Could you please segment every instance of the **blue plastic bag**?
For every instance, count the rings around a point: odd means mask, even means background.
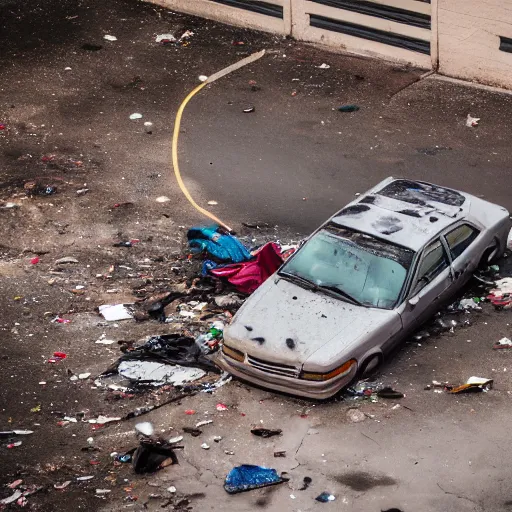
[[[251,465],[242,465],[232,469],[225,479],[224,489],[229,493],[233,494],[259,488],[279,484],[288,480],[279,476],[276,470],[259,466]]]
[[[217,230],[217,226],[209,227],[196,227],[190,228],[187,234],[189,245],[193,253],[197,253],[206,251],[209,256],[226,263],[238,263],[250,260],[252,256],[242,243],[235,236],[221,234]]]

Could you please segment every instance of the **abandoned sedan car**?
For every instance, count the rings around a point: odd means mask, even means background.
[[[235,376],[268,388],[302,396],[321,399],[332,396],[356,378],[376,368],[391,349],[424,322],[466,282],[479,265],[484,265],[504,253],[510,226],[509,214],[506,209],[465,193],[422,182],[388,178],[341,210],[314,232],[292,257],[246,301],[224,333],[224,343],[218,363]]]

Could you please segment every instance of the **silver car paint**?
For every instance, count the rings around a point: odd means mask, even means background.
[[[503,252],[510,227],[509,215],[506,209],[470,195],[460,192],[467,199],[462,208],[457,207],[457,212],[445,205],[439,207],[447,211],[439,217],[438,222],[419,227],[412,216],[414,227],[409,226],[410,216],[398,214],[405,228],[389,235],[375,232],[373,212],[367,217],[333,215],[324,225],[333,222],[351,227],[383,239],[387,239],[418,251],[414,264],[419,263],[422,249],[432,241],[465,222],[473,225],[481,231],[472,245],[443,272],[417,294],[417,304],[412,305],[412,294],[404,294],[398,306],[392,311],[357,306],[301,287],[274,276],[270,278],[247,300],[225,332],[225,344],[262,360],[289,365],[312,372],[328,372],[354,357],[360,364],[371,355],[388,351],[430,316],[447,299],[463,286],[480,262],[482,255],[496,240],[499,244],[499,252]],[[236,364],[221,354],[218,362],[222,367],[247,380],[282,391],[317,398],[326,398],[348,384],[347,379],[333,379],[334,382],[309,382],[267,374],[253,368],[246,362]],[[392,182],[394,178],[388,178],[350,204],[354,205]],[[287,338],[294,340],[295,347],[292,351],[286,343]],[[410,282],[415,278],[414,271],[410,276]]]

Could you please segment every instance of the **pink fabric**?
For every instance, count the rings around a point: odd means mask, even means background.
[[[214,276],[226,279],[237,288],[238,291],[249,294],[253,292],[269,277],[280,267],[283,262],[279,245],[272,243],[266,243],[257,253],[254,259],[247,262],[233,264],[213,269],[209,272]]]

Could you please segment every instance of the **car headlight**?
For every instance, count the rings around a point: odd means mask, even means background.
[[[352,370],[354,366],[357,366],[357,360],[351,359],[339,367],[334,369],[327,373],[308,372],[303,370],[300,375],[300,379],[316,381],[326,381],[331,379],[335,377],[348,375]]]
[[[240,362],[244,362],[245,358],[245,354],[242,352],[228,346],[224,343],[222,347],[222,352],[227,356],[235,360]]]

